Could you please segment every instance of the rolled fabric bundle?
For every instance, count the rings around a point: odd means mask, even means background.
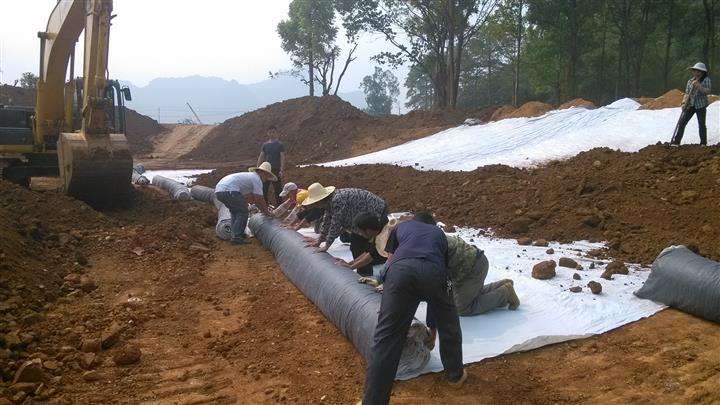
[[[327,318],[331,322],[350,340],[361,355],[367,360],[369,359],[382,296],[368,285],[358,283],[358,274],[336,265],[334,258],[328,254],[315,254],[313,249],[307,249],[301,237],[297,232],[279,227],[277,221],[257,213],[250,218],[249,225],[258,240],[267,248],[272,251],[286,276],[300,291],[318,307]],[[428,335],[426,326],[421,322],[415,319],[408,333],[396,376],[397,379],[407,379],[419,375],[429,362],[430,352],[424,342]]]
[[[162,189],[167,191],[170,195],[172,199],[177,200],[187,201],[192,199],[190,192],[187,186],[183,184],[168,178],[159,175],[155,175],[152,179],[152,185],[156,186]]]
[[[190,193],[193,199],[209,203],[214,203],[215,198],[214,194],[215,192],[213,188],[195,185],[190,188]]]
[[[218,212],[218,219],[215,230],[217,235],[219,239],[224,240],[231,240],[231,214],[228,208],[221,202],[214,198],[213,197],[213,202]]]
[[[145,170],[144,165],[140,164],[138,164],[134,166],[133,169],[135,171],[139,174],[144,174],[145,172]]]
[[[132,182],[133,184],[142,185],[146,185],[150,184],[150,183],[149,179],[140,173],[134,170],[133,169],[132,176]]]

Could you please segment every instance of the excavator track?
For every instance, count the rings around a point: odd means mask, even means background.
[[[126,205],[129,200],[131,191],[132,157],[128,147],[127,138],[122,134],[112,134],[101,136],[92,136],[79,133],[62,133],[58,145],[59,170],[64,190],[69,195],[84,201],[92,206],[100,208],[108,208]]]

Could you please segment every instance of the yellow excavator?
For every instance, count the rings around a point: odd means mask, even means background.
[[[25,111],[21,108],[6,108],[0,111],[0,165],[3,178],[27,185],[31,177],[59,175],[64,192],[96,206],[114,205],[128,199],[131,188],[132,158],[124,132],[124,100],[131,100],[129,89],[120,87],[119,83],[107,79],[109,39],[112,11],[112,0],[59,0],[49,18],[46,31],[38,33],[41,42],[40,53],[40,70],[34,111]],[[74,47],[84,29],[84,54],[83,79],[74,80]],[[64,80],[70,64],[70,81]],[[3,123],[3,117],[15,124]]]

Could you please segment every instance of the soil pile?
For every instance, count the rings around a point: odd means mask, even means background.
[[[187,159],[210,161],[252,161],[257,158],[260,146],[267,140],[268,129],[274,126],[280,133],[280,137],[289,153],[288,158],[295,163],[309,163],[339,159],[375,151],[429,135],[459,124],[467,117],[467,112],[458,110],[449,112],[413,112],[407,115],[375,118],[368,115],[336,96],[305,97],[283,101],[226,121],[211,131],[194,150],[183,157]]]
[[[550,104],[536,101],[532,101],[524,104],[514,111],[509,114],[507,118],[537,117],[542,115],[554,109],[554,106]]]
[[[559,110],[571,108],[576,107],[583,107],[589,109],[595,109],[596,105],[591,101],[580,98],[577,98],[564,103],[560,105],[557,109]]]
[[[496,121],[511,117],[510,116],[510,113],[511,114],[517,109],[514,107],[509,105],[505,105],[496,109],[492,115],[490,120],[492,121]]]
[[[650,263],[662,249],[672,244],[696,244],[704,255],[720,260],[720,245],[714,242],[720,237],[720,156],[718,148],[685,147],[669,149],[663,146],[650,146],[635,154],[602,149],[594,149],[567,160],[555,162],[536,169],[518,169],[500,165],[483,167],[471,172],[451,172],[417,171],[412,168],[378,165],[331,168],[310,167],[290,170],[286,178],[302,186],[318,181],[325,185],[365,188],[385,198],[393,210],[432,210],[444,223],[495,229],[502,236],[565,241],[579,240],[608,241],[611,255],[633,262]],[[200,179],[207,184],[212,184],[222,173]]]
[[[35,101],[36,93],[35,89],[30,89],[2,84],[0,87],[0,104],[6,105],[25,106],[35,106]]]
[[[155,120],[147,116],[141,114],[129,108],[125,108],[126,112],[126,135],[131,153],[136,154],[147,153],[153,150],[153,139],[165,129]]]
[[[657,110],[667,108],[672,108],[679,107],[681,104],[684,96],[683,92],[677,89],[673,89],[658,97],[647,102],[643,103],[640,109]]]

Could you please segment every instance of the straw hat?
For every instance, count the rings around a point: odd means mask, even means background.
[[[274,173],[272,173],[272,167],[270,163],[268,162],[264,162],[258,167],[252,167],[248,169],[248,171],[253,172],[262,171],[272,176],[271,181],[276,181],[278,180]]]
[[[687,68],[690,69],[701,71],[707,73],[707,68],[705,64],[701,62],[699,62],[694,65],[694,66]]]
[[[302,203],[303,206],[307,206],[313,204],[322,200],[330,195],[337,189],[333,186],[324,187],[319,183],[313,183],[308,189],[308,196]]]
[[[296,204],[301,205],[304,200],[308,197],[308,191],[303,189],[302,189],[300,190],[299,190],[296,196]]]
[[[291,192],[298,189],[298,187],[295,183],[291,182],[289,182],[284,185],[283,189],[280,194],[280,197],[284,198],[285,197]]]
[[[389,221],[381,231],[375,238],[375,247],[377,251],[381,256],[386,258],[389,256],[385,249],[390,234],[395,227],[400,223],[404,222],[413,218],[410,214],[399,218],[393,217],[389,219]]]

